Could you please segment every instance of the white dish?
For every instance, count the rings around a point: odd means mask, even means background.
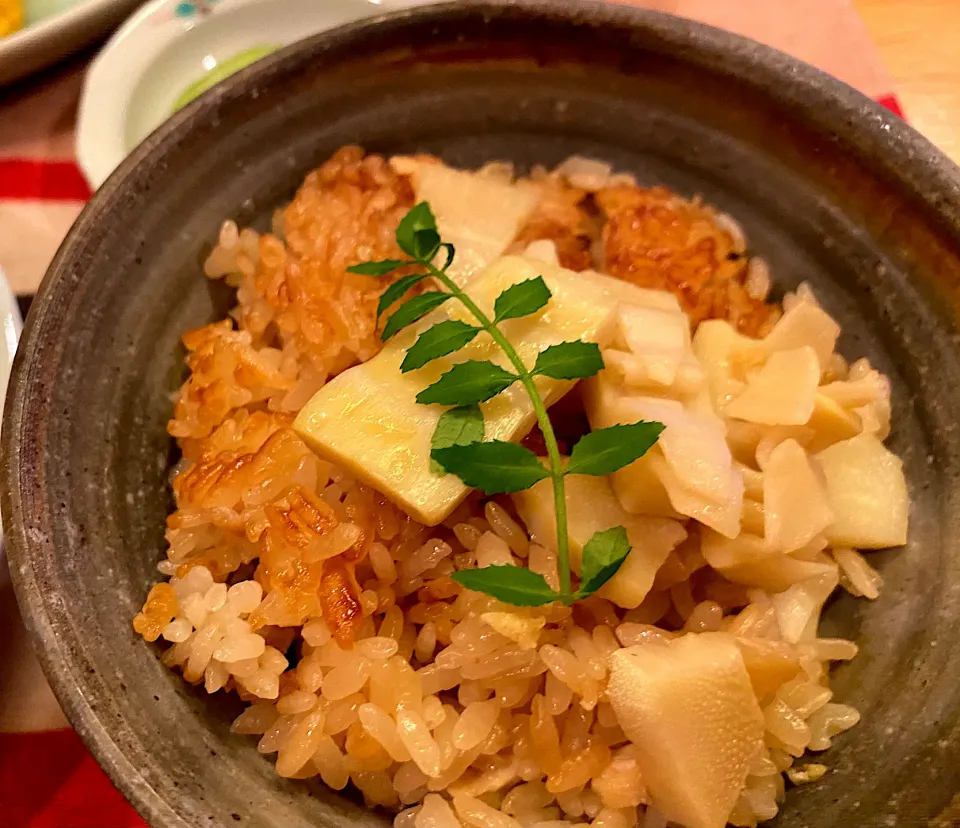
[[[22,328],[22,320],[15,296],[4,275],[2,268],[0,268],[0,415],[1,415],[12,365]],[[0,570],[5,556],[4,548],[0,542]],[[0,529],[0,541],[2,541],[2,529]]]
[[[0,39],[0,85],[22,78],[61,59],[104,35],[120,23],[140,0],[26,0],[24,9],[25,27],[19,31]]]
[[[2,408],[14,356],[22,329],[22,321],[18,305],[14,293],[0,268],[0,412]]]
[[[111,39],[89,69],[81,98],[76,141],[78,163],[92,188],[98,188],[129,151],[173,113],[177,100],[188,87],[204,75],[245,50],[263,46],[282,47],[315,33],[389,10],[425,4],[425,0],[205,0],[152,0],[131,17]]]

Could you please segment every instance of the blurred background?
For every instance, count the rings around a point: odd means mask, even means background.
[[[153,0],[145,4],[124,0],[0,0],[0,326],[0,386],[5,384],[20,322],[55,250],[90,195],[131,148],[175,110],[226,75],[301,36],[388,9],[418,4],[418,0]],[[953,159],[960,162],[960,0],[663,0],[635,4],[710,23],[753,38],[814,64],[901,115]],[[105,778],[66,723],[31,654],[16,607],[4,558],[0,551],[0,828],[124,828],[144,825]]]

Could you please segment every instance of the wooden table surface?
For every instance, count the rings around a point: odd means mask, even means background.
[[[960,0],[853,0],[854,5],[862,16],[883,62],[893,78],[906,116],[915,127],[960,164]]]

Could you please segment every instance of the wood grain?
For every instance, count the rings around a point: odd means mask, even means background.
[[[854,5],[861,15],[885,65],[892,77],[906,116],[915,127],[956,161],[960,163],[960,0],[854,0]]]

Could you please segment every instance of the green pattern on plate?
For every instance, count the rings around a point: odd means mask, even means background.
[[[26,0],[23,4],[23,26],[27,27],[68,11],[79,4],[82,0]]]
[[[280,47],[274,45],[252,47],[240,52],[220,63],[186,88],[181,94],[174,105],[173,112],[177,111],[217,83],[245,67],[270,54]]]

